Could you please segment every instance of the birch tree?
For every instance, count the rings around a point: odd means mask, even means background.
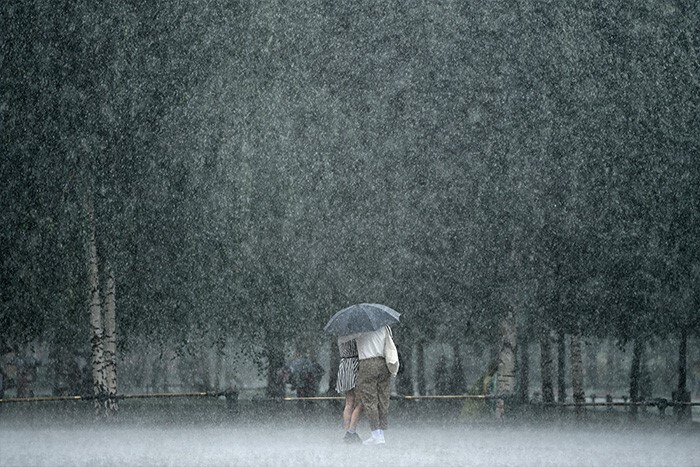
[[[93,200],[90,196],[86,202],[86,210],[89,233],[88,244],[88,258],[89,308],[88,306],[90,329],[91,364],[94,402],[96,415],[102,414],[107,393],[105,374],[104,341],[104,332],[102,310],[102,301],[100,293],[100,288],[96,232]]]
[[[104,328],[103,340],[104,370],[104,381],[107,397],[105,411],[106,414],[112,414],[116,413],[118,409],[117,397],[117,345],[116,322],[116,288],[114,272],[110,264],[107,262],[106,269],[104,318],[103,322]]]
[[[497,395],[502,398],[511,396],[515,393],[516,383],[515,367],[516,361],[516,348],[517,348],[515,319],[512,311],[509,311],[501,321],[501,331],[498,355],[497,390]]]

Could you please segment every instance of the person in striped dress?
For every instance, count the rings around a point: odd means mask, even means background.
[[[362,441],[356,432],[356,428],[362,412],[362,405],[355,389],[359,365],[359,361],[357,347],[355,339],[343,342],[338,341],[340,360],[337,377],[336,390],[339,394],[345,394],[345,405],[343,413],[343,426],[346,431],[344,438],[345,443],[353,443]]]

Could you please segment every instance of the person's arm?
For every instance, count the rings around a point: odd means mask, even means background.
[[[354,334],[346,336],[339,336],[338,339],[338,343],[344,343],[352,340],[355,339],[360,336],[361,333],[356,333],[358,334]]]

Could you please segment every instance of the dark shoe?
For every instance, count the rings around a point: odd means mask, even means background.
[[[343,441],[348,444],[360,443],[362,441],[358,434],[354,433],[346,432],[345,437],[344,435]]]

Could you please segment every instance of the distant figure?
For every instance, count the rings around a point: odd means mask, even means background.
[[[225,390],[223,394],[225,398],[228,411],[231,415],[237,415],[239,412],[239,408],[238,404],[239,398],[240,393],[238,387],[235,383],[231,383]]]
[[[385,445],[384,431],[388,428],[388,419],[390,380],[391,375],[387,366],[384,353],[385,343],[390,330],[389,326],[385,326],[373,331],[339,337],[338,342],[345,342],[355,339],[358,351],[359,365],[357,381],[357,386],[360,396],[361,402],[369,420],[372,436],[368,439],[363,441],[363,445]]]
[[[307,357],[298,357],[287,364],[285,369],[282,374],[286,382],[290,383],[292,388],[296,391],[296,397],[301,398],[314,397],[318,394],[320,381],[325,371],[322,366],[315,361]],[[311,406],[311,401],[304,400],[299,402],[303,410],[308,410]]]
[[[504,399],[500,398],[498,398],[496,402],[495,416],[497,421],[503,423],[505,418],[505,403]]]
[[[340,360],[337,377],[336,390],[339,394],[345,394],[345,405],[343,413],[343,426],[346,431],[344,438],[345,443],[351,443],[362,442],[359,436],[356,432],[356,428],[362,412],[362,406],[355,390],[359,366],[359,361],[356,340],[341,342],[339,337],[338,342]]]

